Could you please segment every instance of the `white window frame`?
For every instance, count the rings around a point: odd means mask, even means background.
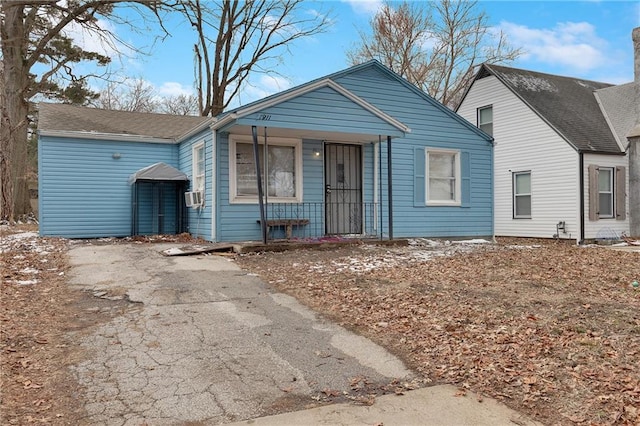
[[[295,160],[295,197],[281,197],[269,196],[267,201],[281,203],[301,203],[303,199],[303,169],[302,140],[300,139],[275,137],[268,137],[267,142],[268,146],[292,146],[295,150],[294,156]],[[232,204],[258,204],[258,197],[254,195],[250,196],[238,196],[237,192],[236,143],[248,143],[253,144],[251,136],[233,135],[229,135],[229,202]],[[259,144],[264,146],[264,139],[259,137]],[[261,164],[261,171],[265,165]]]
[[[512,194],[513,216],[514,219],[532,219],[532,175],[531,171],[521,171],[517,172],[512,172]],[[529,175],[529,181],[530,185],[528,193],[518,193],[516,183],[516,177],[520,175]],[[517,209],[517,201],[516,201],[518,197],[529,197],[530,201],[530,213],[527,215],[522,214],[518,214]]]
[[[484,106],[477,109],[477,123],[478,123],[477,127],[484,131],[486,133],[492,136],[493,136],[493,126],[494,122],[493,115],[493,105],[486,105],[488,106]],[[481,111],[485,111],[483,110],[491,110],[491,121],[485,123],[481,122]],[[491,126],[491,131],[487,131],[482,127],[490,124]]]
[[[461,182],[462,178],[461,173],[460,154],[460,150],[455,150],[435,148],[425,148],[425,195],[426,205],[437,206],[461,206]],[[455,179],[454,194],[454,199],[446,200],[431,199],[429,190],[431,175],[430,177],[429,162],[429,158],[430,154],[444,154],[453,155],[455,159],[454,168],[455,175],[453,178]]]
[[[204,191],[205,187],[206,171],[206,151],[204,142],[200,142],[193,145],[192,150],[192,191]],[[202,169],[200,171],[200,163]]]
[[[598,170],[598,193],[597,191],[599,211],[598,213],[599,219],[612,219],[616,217],[615,204],[615,167],[599,167]],[[610,195],[610,208],[611,214],[607,215],[602,215],[602,205],[600,202],[600,194],[604,193]],[[600,174],[603,171],[609,171],[609,177],[610,191],[602,191],[599,186]]]

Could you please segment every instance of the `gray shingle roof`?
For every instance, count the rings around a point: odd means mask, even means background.
[[[183,116],[162,114],[130,112],[100,109],[64,104],[38,103],[38,129],[48,131],[71,131],[143,136],[173,140],[193,129],[211,118],[196,116]]]
[[[635,83],[626,84],[600,89],[596,91],[596,97],[600,102],[603,111],[606,117],[610,122],[619,143],[626,148],[627,142],[627,136],[634,127],[636,123],[635,108],[633,101],[635,97]]]
[[[553,127],[572,145],[578,150],[584,152],[613,153],[622,153],[614,137],[594,95],[594,91],[613,86],[610,84],[548,74],[494,65],[484,64],[477,78],[489,75],[494,75],[533,110]]]

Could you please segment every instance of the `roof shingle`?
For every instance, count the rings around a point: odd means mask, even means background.
[[[603,110],[611,125],[619,142],[623,146],[627,145],[627,136],[634,127],[636,123],[636,119],[634,102],[635,94],[635,83],[628,83],[626,84],[600,89],[596,91],[596,96],[599,100]]]
[[[38,103],[38,129],[48,131],[66,131],[89,132],[123,135],[131,135],[151,137],[163,139],[174,140],[211,118],[198,116],[187,116],[107,110],[64,104]]]
[[[495,76],[542,118],[546,121],[572,145],[581,152],[617,153],[622,152],[602,112],[594,95],[594,91],[612,86],[611,84],[548,74],[494,65],[485,64],[479,74],[478,79],[490,74]]]

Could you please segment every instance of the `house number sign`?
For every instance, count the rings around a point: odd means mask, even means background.
[[[271,115],[269,114],[259,114],[258,119],[258,120],[263,121],[270,121],[271,119]]]

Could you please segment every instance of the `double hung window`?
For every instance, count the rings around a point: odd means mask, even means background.
[[[517,172],[513,173],[513,217],[517,219],[531,219],[531,174],[530,170],[525,172]]]
[[[426,177],[427,175],[426,196],[427,204],[452,205],[460,205],[460,151],[450,150],[426,149]]]
[[[478,108],[477,112],[478,118],[478,127],[486,133],[492,136],[493,134],[493,110],[492,106],[485,106],[487,107]]]
[[[274,201],[285,202],[300,202],[302,195],[301,187],[302,167],[301,141],[288,139],[268,139],[266,149],[264,144],[259,144],[258,150],[263,193]],[[253,143],[248,139],[232,138],[230,145],[231,149],[230,162],[230,196],[232,202],[258,202],[258,187]]]
[[[193,166],[192,189],[194,191],[203,191],[205,184],[205,148],[204,143],[199,143],[193,147],[192,156]]]

